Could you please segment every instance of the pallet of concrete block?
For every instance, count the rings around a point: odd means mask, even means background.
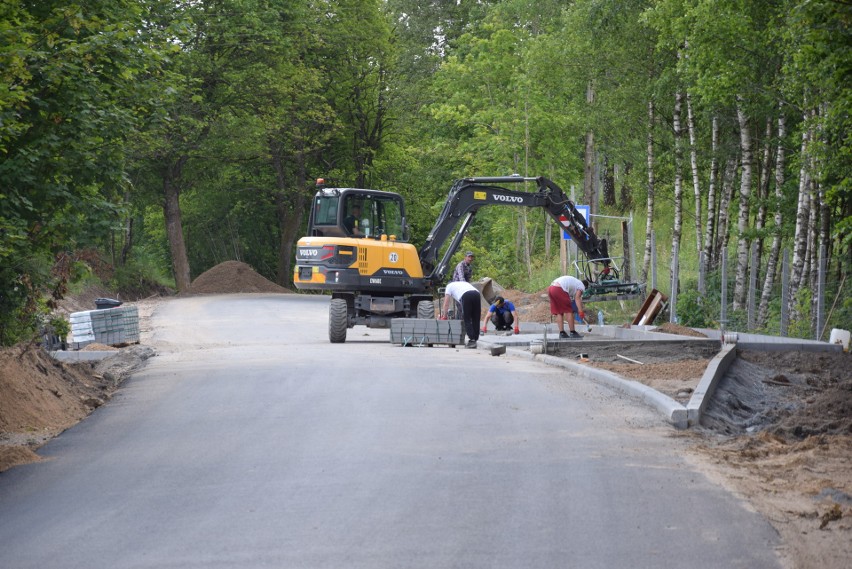
[[[464,344],[465,336],[462,320],[409,319],[400,318],[391,320],[390,343],[406,346],[421,346],[445,345],[454,346]]]
[[[70,315],[72,342],[80,345],[84,345],[95,342],[107,345],[139,343],[139,320],[137,306],[122,306],[114,308],[77,312]]]

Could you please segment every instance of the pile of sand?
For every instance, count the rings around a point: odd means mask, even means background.
[[[669,334],[703,338],[707,338],[706,335],[691,328],[669,322],[661,325],[652,331],[654,332],[665,333]]]
[[[238,261],[227,261],[215,266],[198,276],[183,294],[220,294],[243,293],[288,293],[292,291],[265,278],[259,274],[248,264]]]

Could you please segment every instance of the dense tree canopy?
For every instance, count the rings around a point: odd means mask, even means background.
[[[295,240],[302,234],[315,178],[401,192],[407,200],[415,245],[422,243],[454,178],[473,175],[546,175],[590,204],[595,212],[636,217],[634,239],[650,250],[650,230],[657,235],[658,266],[667,264],[676,243],[684,253],[678,270],[691,279],[699,272],[698,250],[710,272],[726,257],[735,269],[734,308],[744,301],[745,281],[752,274],[768,283],[760,324],[778,316],[779,248],[791,250],[795,312],[809,317],[821,247],[829,260],[828,293],[842,297],[835,319],[848,319],[852,309],[841,285],[849,272],[852,243],[850,5],[829,0],[538,0],[492,0],[481,2],[386,0],[100,0],[81,2],[2,0],[0,8],[0,343],[20,341],[36,330],[51,296],[59,296],[95,251],[130,281],[159,272],[184,289],[193,277],[225,259],[242,259],[281,284],[289,284]],[[508,285],[535,288],[555,275],[558,248],[550,246],[548,221],[539,214],[496,208],[479,215],[464,245],[477,251],[480,270]]]

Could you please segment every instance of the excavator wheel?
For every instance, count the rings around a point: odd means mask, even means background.
[[[335,298],[330,301],[329,316],[329,339],[331,343],[344,343],[346,339],[348,324],[348,307],[345,299]]]
[[[435,319],[435,314],[434,303],[431,301],[420,301],[417,306],[417,319]]]

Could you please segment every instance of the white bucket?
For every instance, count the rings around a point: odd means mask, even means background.
[[[535,339],[530,341],[530,352],[533,354],[543,354],[543,340]]]
[[[850,331],[846,330],[838,329],[832,329],[830,335],[829,343],[834,344],[841,344],[844,351],[848,351],[850,342]]]

